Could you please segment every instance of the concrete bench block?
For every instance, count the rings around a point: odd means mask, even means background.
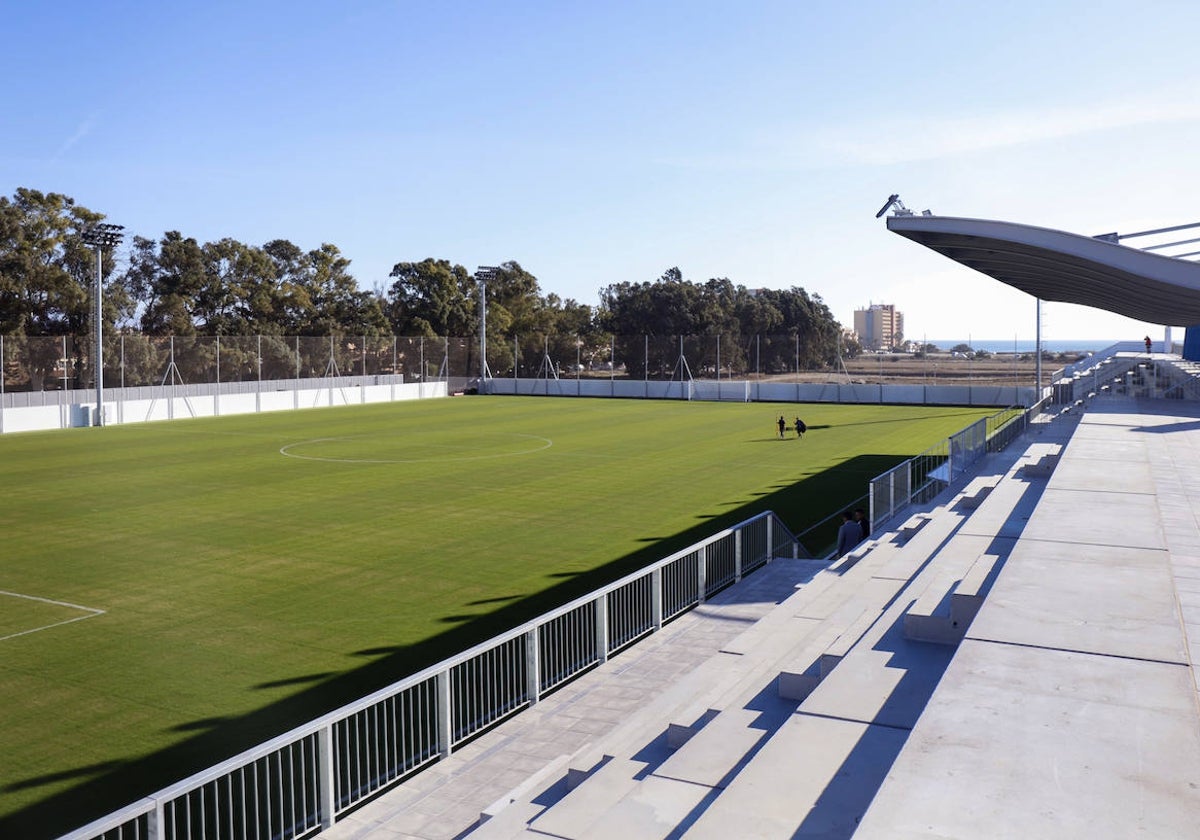
[[[950,592],[935,586],[933,591],[921,596],[904,614],[904,635],[906,639],[938,644],[955,645],[961,641],[962,634],[955,629],[950,614]]]
[[[481,811],[479,820],[480,824],[486,823],[501,813],[516,801],[524,798],[533,790],[559,774],[566,768],[572,758],[571,754],[564,754],[549,762],[542,768],[529,776],[526,780],[492,803]]]
[[[567,790],[573,790],[585,781],[613,757],[597,747],[588,746],[576,753],[568,760],[565,778]]]
[[[989,484],[979,488],[969,495],[963,496],[959,503],[962,508],[968,510],[976,510],[980,505],[989,495],[995,487],[995,484]]]
[[[780,698],[800,702],[807,698],[822,678],[821,661],[823,655],[842,633],[844,628],[857,619],[856,608],[861,614],[862,606],[853,603],[833,615],[823,623],[822,629],[815,639],[796,654],[791,661],[779,670],[777,682],[777,690]]]
[[[668,724],[666,735],[668,749],[677,750],[689,741],[693,736],[699,732],[721,712],[717,709],[706,709],[693,723],[685,724],[672,722]]]
[[[1059,454],[1049,454],[1044,455],[1035,462],[1027,463],[1022,470],[1024,476],[1040,478],[1050,476],[1057,465],[1059,458]]]
[[[543,808],[530,802],[515,802],[494,816],[486,817],[482,813],[478,825],[470,831],[469,836],[472,840],[513,840],[526,834],[529,823],[539,815]]]
[[[916,514],[908,519],[897,531],[897,536],[901,541],[906,542],[914,536],[931,521],[932,517],[928,514]]]
[[[911,640],[941,644],[956,645],[963,639],[967,629],[980,609],[994,572],[998,570],[1001,557],[995,554],[979,554],[961,579],[954,581],[949,587],[935,583],[904,613],[904,636]]]
[[[950,597],[950,613],[952,622],[959,631],[964,633],[982,606],[983,600],[1002,564],[1002,558],[995,554],[980,554]]]

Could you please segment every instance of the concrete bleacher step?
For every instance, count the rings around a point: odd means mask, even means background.
[[[602,745],[577,753],[568,763],[569,787],[588,775],[604,756],[629,756],[664,734],[672,747],[678,746],[706,721],[710,707],[720,708],[725,696],[735,693],[740,683],[756,676],[769,679],[777,662],[786,657],[795,646],[802,643],[820,622],[795,613],[806,611],[804,605],[819,597],[832,586],[841,586],[842,576],[821,571],[736,638],[725,644],[709,659],[677,681],[666,691],[659,695],[638,714],[609,734]]]
[[[876,570],[875,577],[904,581],[911,580],[937,548],[954,534],[962,525],[966,517],[963,512],[943,504],[929,511],[927,524],[911,537]]]
[[[906,733],[891,728],[797,713],[791,716],[764,744],[753,761],[740,771],[681,836],[695,840],[724,840],[728,838],[849,837],[905,740]]]
[[[841,557],[833,560],[829,567],[829,571],[841,574],[852,568],[874,551],[884,551],[898,546],[900,542],[897,532],[885,532],[885,533],[869,536]]]
[[[703,802],[712,792],[710,788],[651,775],[640,781],[638,785],[605,813],[601,819],[592,823],[586,829],[562,836],[580,840],[660,840],[672,836],[678,826],[687,820],[689,814],[702,807]]]
[[[766,734],[761,728],[754,728],[761,715],[760,711],[742,707],[723,710],[686,743],[673,753],[653,771],[653,775],[665,777],[711,788],[723,787],[740,760],[756,747]]]
[[[832,670],[875,622],[904,585],[904,581],[873,576],[865,580],[851,597],[845,598],[836,609],[822,617],[819,629],[809,642],[800,648],[778,669],[777,692],[781,698],[798,701],[805,699]]]
[[[646,763],[610,755],[581,782],[531,821],[528,826],[538,832],[564,838],[580,838],[618,801],[637,787],[640,775],[646,770]]]

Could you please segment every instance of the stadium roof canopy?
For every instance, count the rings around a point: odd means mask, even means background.
[[[1113,234],[1098,238],[1027,225],[999,221],[927,215],[896,215],[887,217],[888,229],[976,270],[1041,299],[1095,307],[1146,322],[1174,326],[1200,325],[1200,263],[1121,245]]]

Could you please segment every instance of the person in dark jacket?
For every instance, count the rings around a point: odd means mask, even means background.
[[[841,514],[843,521],[838,531],[837,542],[837,557],[843,556],[856,546],[862,540],[862,530],[860,525],[854,521],[853,515],[850,511],[846,511]]]
[[[861,529],[862,537],[865,540],[870,534],[870,521],[863,508],[858,508],[853,511],[854,519],[859,525]]]

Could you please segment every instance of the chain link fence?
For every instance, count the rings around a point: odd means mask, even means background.
[[[709,335],[701,336],[546,334],[488,338],[486,372],[492,378],[529,379],[616,379],[642,381],[740,381],[854,384],[990,384],[1028,386],[1034,383],[1034,360],[1028,354],[979,360],[960,358],[961,354],[876,354],[846,358],[799,335]],[[391,374],[403,375],[406,382],[445,380],[465,386],[482,374],[479,337],[311,336],[154,336],[114,332],[104,337],[104,387],[126,387]],[[94,387],[94,341],[90,335],[66,336],[0,336],[0,391],[5,392],[70,390]]]

